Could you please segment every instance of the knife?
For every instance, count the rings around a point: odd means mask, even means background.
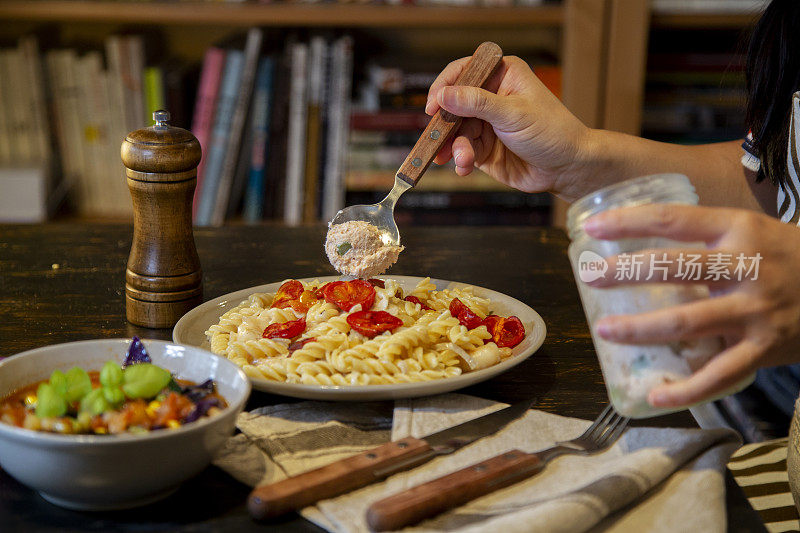
[[[494,412],[421,438],[408,437],[381,445],[375,448],[278,482],[257,487],[251,493],[248,499],[248,510],[255,519],[273,518],[291,511],[295,511],[321,500],[333,497],[376,482],[398,472],[416,467],[439,455],[450,454],[485,436],[491,435],[522,415],[533,405],[534,400],[526,400]]]

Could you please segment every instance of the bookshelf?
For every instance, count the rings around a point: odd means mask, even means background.
[[[399,6],[355,4],[282,4],[278,3],[268,4],[191,2],[169,3],[156,1],[147,3],[146,8],[139,2],[95,1],[71,0],[42,1],[8,0],[0,4],[0,19],[60,22],[101,22],[170,25],[204,25],[284,27],[439,27],[443,26],[470,27],[561,27],[564,10],[560,5],[547,5],[531,7],[455,7]]]
[[[693,31],[708,28],[734,30],[747,27],[757,15],[752,13],[652,12],[647,1],[639,0],[573,0],[528,7],[449,7],[377,5],[356,3],[302,4],[298,3],[178,2],[143,2],[92,0],[5,0],[0,3],[0,37],[8,41],[31,29],[45,25],[54,27],[70,42],[90,43],[96,46],[115,31],[143,28],[156,29],[163,34],[164,49],[186,60],[199,61],[207,47],[231,33],[248,27],[309,29],[323,31],[342,29],[360,31],[409,55],[423,57],[433,50],[450,57],[467,54],[481,40],[495,40],[510,51],[528,46],[548,47],[555,50],[560,62],[563,78],[562,101],[589,126],[637,134],[641,131],[649,37],[652,31]],[[477,194],[499,190],[490,181],[481,178],[469,186]],[[441,181],[431,191],[464,190],[457,180]],[[562,223],[565,204],[554,202],[553,221],[558,225]],[[362,185],[358,191],[379,189]]]

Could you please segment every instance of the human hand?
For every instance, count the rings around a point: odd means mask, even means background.
[[[453,138],[444,145],[434,161],[442,165],[454,157],[457,173],[465,177],[476,166],[501,182],[525,192],[551,191],[572,200],[584,194],[585,186],[576,184],[590,130],[566,109],[556,97],[547,89],[523,60],[513,56],[506,56],[484,89],[452,85],[470,58],[463,58],[450,63],[440,74],[429,89],[426,113],[432,116],[440,107],[460,117],[465,117]]]
[[[662,258],[665,252],[669,263],[667,283],[704,283],[711,289],[711,298],[647,313],[606,317],[596,323],[596,333],[610,341],[628,344],[653,344],[721,335],[727,347],[687,379],[653,388],[647,400],[655,407],[674,407],[687,405],[707,399],[735,385],[759,368],[800,362],[800,283],[797,278],[800,271],[800,228],[754,212],[740,209],[702,207],[678,205],[648,205],[607,211],[588,219],[583,228],[593,238],[607,240],[656,236],[687,242],[706,242],[708,250],[657,250],[645,252],[645,257]],[[734,260],[741,253],[745,257],[761,256],[756,274],[743,279],[687,281],[678,275],[677,260],[680,254],[701,254],[703,266],[710,264],[714,253],[732,254]],[[637,282],[633,280],[619,281],[610,276],[590,284],[605,287]],[[614,258],[610,258],[609,270],[613,269]]]

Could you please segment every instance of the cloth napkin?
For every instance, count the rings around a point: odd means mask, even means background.
[[[520,532],[641,531],[657,532],[692,531],[726,531],[724,471],[727,460],[741,443],[737,434],[729,430],[654,428],[630,428],[612,448],[592,456],[565,456],[552,460],[540,474],[414,526],[409,531],[483,532],[488,531]],[[461,394],[447,394],[439,396],[401,400],[392,403],[336,404],[310,401],[265,407],[241,414],[236,424],[242,432],[231,439],[214,463],[248,485],[274,482],[326,464],[383,443],[410,435],[420,437],[505,407],[507,405]],[[483,438],[450,455],[439,457],[417,468],[338,497],[321,501],[300,511],[303,516],[327,530],[338,533],[370,531],[364,518],[370,503],[514,448],[532,452],[552,446],[556,441],[574,439],[592,422],[532,410],[497,433]]]

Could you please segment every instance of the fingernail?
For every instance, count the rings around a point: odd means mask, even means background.
[[[654,390],[649,393],[648,398],[648,403],[655,407],[661,407],[668,403],[668,395],[662,391]]]
[[[462,161],[463,157],[461,152],[455,152],[454,155],[454,161],[456,165],[456,166],[462,166]]]
[[[583,225],[584,231],[590,233],[595,232],[601,229],[602,225],[600,220],[596,217],[592,217],[585,221]]]
[[[441,105],[446,106],[451,106],[455,104],[456,96],[456,91],[451,87],[443,87],[440,91],[438,100]]]
[[[432,103],[430,99],[430,97],[426,102],[425,108],[425,112],[426,114],[431,115],[432,113],[431,106],[432,108]]]
[[[596,328],[597,333],[602,337],[608,338],[614,336],[614,329],[613,325],[608,322],[601,321],[597,323]]]

